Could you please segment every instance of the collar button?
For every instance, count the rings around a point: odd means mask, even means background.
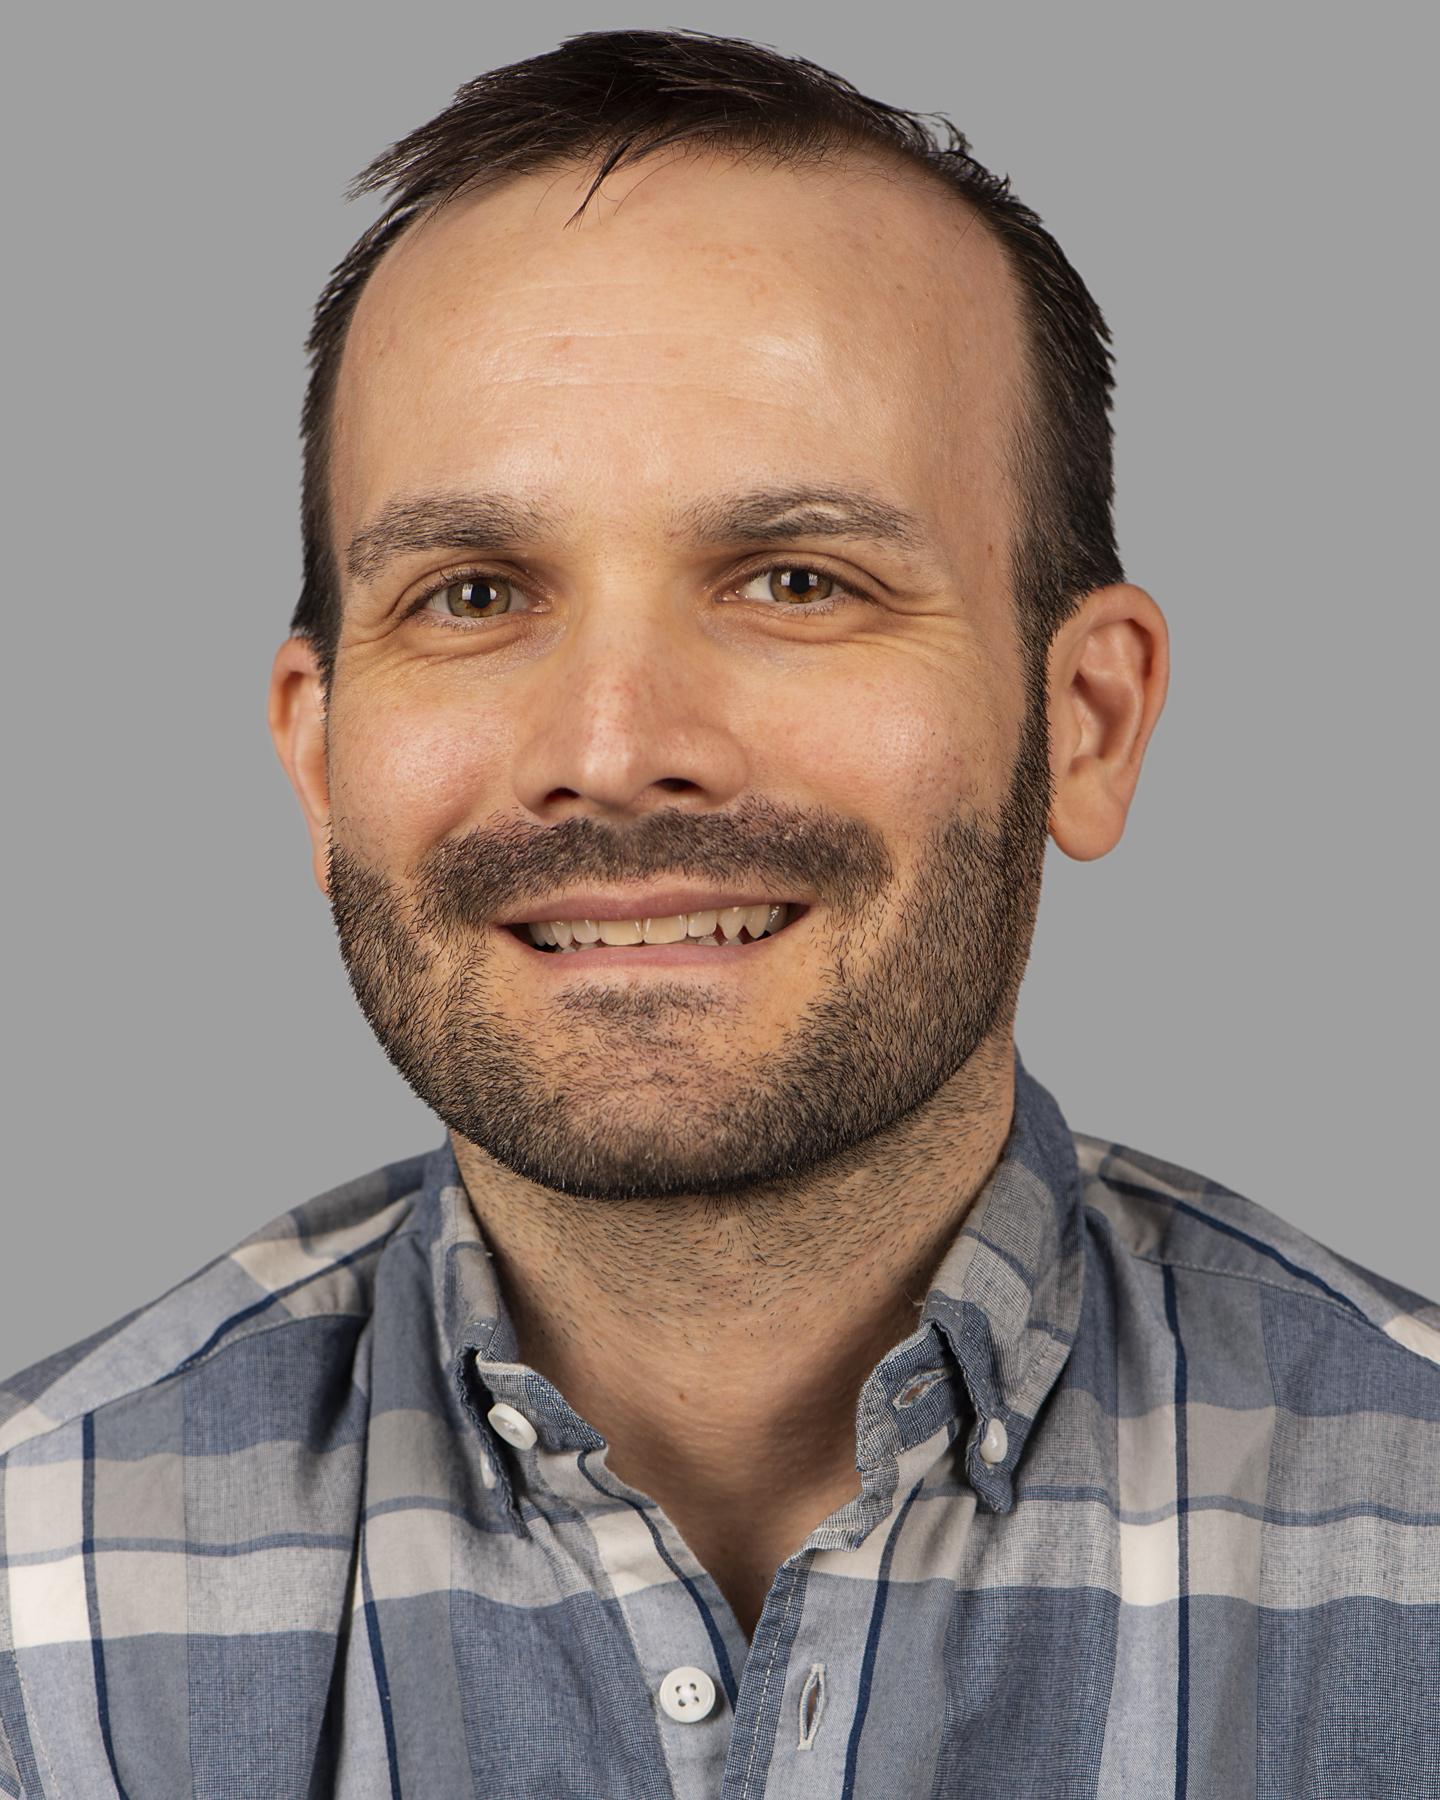
[[[503,1401],[491,1406],[486,1416],[488,1421],[500,1437],[514,1447],[522,1450],[531,1448],[537,1442],[537,1434],[533,1425],[521,1412]]]
[[[987,1464],[994,1465],[1003,1462],[1008,1450],[1008,1435],[1004,1424],[999,1418],[993,1417],[988,1421],[984,1435],[979,1445],[979,1454]]]

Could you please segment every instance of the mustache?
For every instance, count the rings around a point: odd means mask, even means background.
[[[412,873],[422,915],[433,925],[478,924],[506,914],[537,895],[585,884],[654,882],[679,877],[729,886],[813,892],[820,901],[844,910],[857,909],[894,879],[893,865],[880,836],[861,822],[824,809],[795,809],[752,796],[731,810],[702,812],[676,806],[658,808],[619,828],[587,816],[565,819],[552,826],[532,827],[511,818],[439,844]]]

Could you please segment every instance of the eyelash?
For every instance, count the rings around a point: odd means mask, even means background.
[[[868,597],[860,591],[817,563],[787,562],[768,563],[739,575],[730,584],[736,589],[760,577],[780,570],[803,571],[820,575],[833,582],[836,592],[823,601],[809,601],[789,606],[773,603],[771,609],[810,618],[833,613],[840,598],[863,601]],[[442,629],[470,632],[501,622],[512,615],[498,615],[492,619],[464,620],[435,613],[424,614],[430,600],[450,587],[469,581],[474,582],[507,580],[487,569],[476,567],[461,567],[438,578],[406,609],[405,618],[421,614]]]

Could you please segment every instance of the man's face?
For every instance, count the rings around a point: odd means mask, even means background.
[[[1014,290],[993,240],[946,194],[855,165],[823,174],[688,160],[639,164],[567,228],[589,175],[552,171],[442,210],[387,254],[361,297],[342,359],[332,471],[334,540],[343,571],[343,626],[327,722],[330,844],[325,876],[353,989],[389,1057],[450,1129],[520,1177],[591,1198],[734,1192],[805,1173],[895,1124],[952,1079],[1009,1066],[1011,1022],[1038,906],[1049,800],[1045,718],[1030,715],[1007,575],[1015,509],[1002,458],[1022,366]],[[760,943],[686,950],[538,949],[511,922],[582,916],[568,895],[621,888],[803,903],[803,914]],[[387,556],[372,528],[401,503],[444,496],[472,505],[469,525],[410,532]]]

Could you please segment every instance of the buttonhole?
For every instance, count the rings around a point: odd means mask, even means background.
[[[813,1746],[825,1705],[825,1668],[823,1664],[817,1663],[812,1665],[802,1690],[799,1703],[800,1733],[797,1748],[805,1751]]]
[[[893,1404],[897,1409],[912,1405],[943,1378],[945,1370],[927,1372],[917,1377],[896,1395]]]

